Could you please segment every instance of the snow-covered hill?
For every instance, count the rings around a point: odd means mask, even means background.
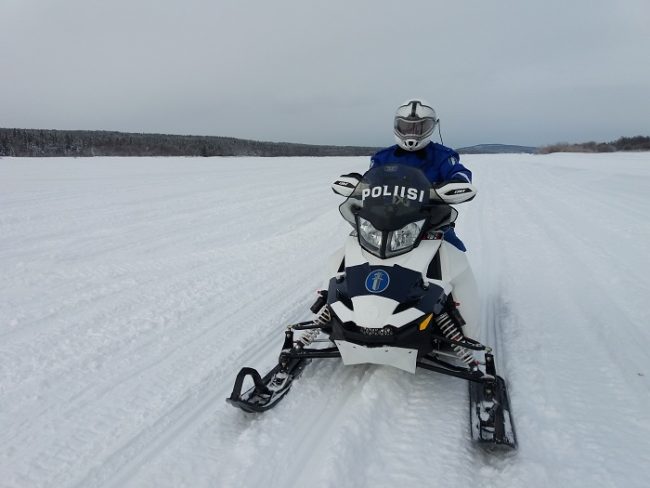
[[[366,168],[366,158],[211,159],[0,159],[0,487],[305,487],[481,486],[486,487],[647,487],[650,479],[650,377],[648,345],[650,338],[650,153],[607,154],[477,155],[462,158],[474,173],[480,195],[461,209],[458,232],[466,243],[481,289],[485,325],[497,324],[502,373],[508,379],[520,446],[515,455],[487,455],[470,444],[465,382],[424,372],[415,375],[378,366],[345,367],[331,359],[313,363],[280,406],[262,416],[246,415],[225,403],[240,366],[271,367],[281,346],[283,324],[310,317],[307,309],[321,280],[324,263],[350,230],[337,211],[338,200],[328,185],[339,173]]]

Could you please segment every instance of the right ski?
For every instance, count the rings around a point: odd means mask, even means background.
[[[299,377],[306,366],[310,363],[313,358],[341,358],[340,354],[336,347],[313,349],[307,347],[317,339],[322,330],[324,318],[330,315],[323,315],[318,319],[287,326],[283,347],[279,357],[278,364],[263,377],[253,368],[245,367],[241,369],[236,378],[232,393],[226,400],[231,404],[247,412],[263,412],[275,406],[288,392],[292,385],[293,381]],[[249,376],[253,382],[253,386],[242,393],[243,382]],[[294,331],[305,331],[298,339],[294,341]]]
[[[309,363],[310,359],[299,358],[301,359],[291,359],[286,366],[277,365],[263,377],[253,368],[242,368],[237,376],[233,390],[227,401],[231,404],[247,412],[263,412],[275,406],[288,392],[293,382],[302,372],[305,366]],[[254,385],[242,394],[243,382],[248,375],[252,378]]]

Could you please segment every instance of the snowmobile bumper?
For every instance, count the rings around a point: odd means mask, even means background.
[[[335,340],[343,362],[345,365],[362,364],[370,363],[375,364],[389,365],[415,374],[418,353],[418,349],[409,349],[401,347],[382,346],[374,347],[370,347],[341,340]]]

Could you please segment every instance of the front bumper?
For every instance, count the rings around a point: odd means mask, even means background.
[[[382,346],[369,347],[342,340],[335,340],[336,345],[341,355],[342,360],[345,365],[362,364],[379,364],[392,366],[415,374],[415,372],[418,355],[418,350],[384,345]]]

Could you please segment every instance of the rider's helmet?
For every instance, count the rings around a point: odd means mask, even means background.
[[[408,151],[416,151],[426,146],[429,142],[435,128],[439,121],[435,111],[425,100],[419,99],[411,99],[406,101],[401,105],[397,109],[394,120],[394,135],[398,145],[402,148]]]

